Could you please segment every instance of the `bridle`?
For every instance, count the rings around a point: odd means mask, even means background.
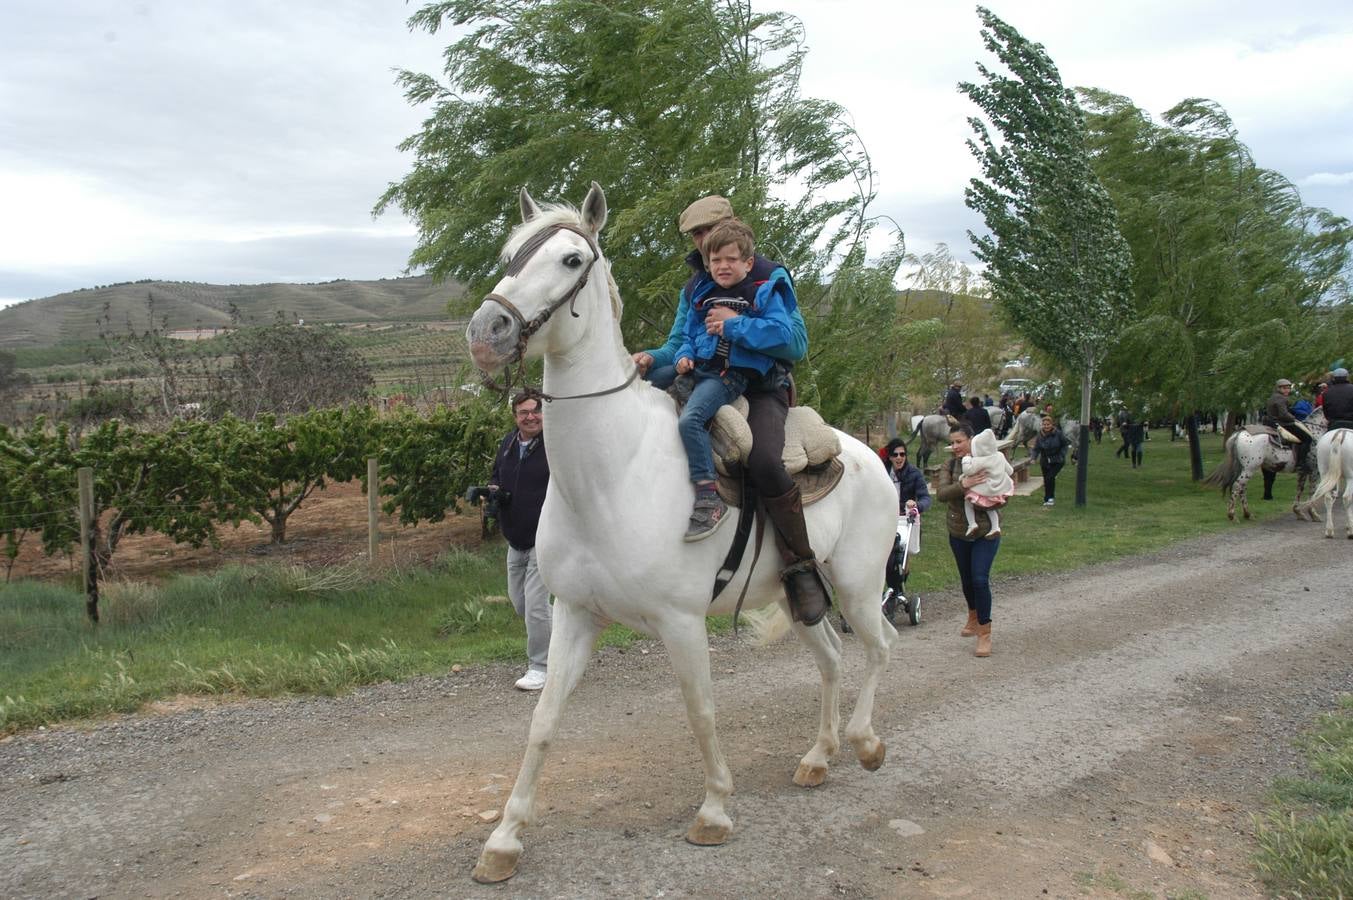
[[[525,354],[528,342],[565,303],[569,304],[570,315],[579,318],[575,306],[576,298],[588,282],[591,271],[601,257],[600,250],[592,235],[575,225],[567,223],[556,223],[540,230],[525,241],[509,262],[505,274],[509,276],[517,276],[535,254],[558,230],[570,231],[582,237],[593,254],[593,259],[583,270],[571,289],[528,321],[516,306],[507,298],[492,291],[484,297],[484,302],[493,301],[506,310],[519,326],[519,335],[515,350],[515,358],[518,363],[517,376],[525,381]],[[569,399],[578,399],[608,395],[623,389],[633,382],[640,372],[637,364],[630,375],[622,384],[605,390],[575,395],[555,396],[539,391],[533,392],[545,402]],[[499,386],[487,375],[483,380],[486,385],[496,390],[510,391],[512,377],[509,373],[507,385]]]

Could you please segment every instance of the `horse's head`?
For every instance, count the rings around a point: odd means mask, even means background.
[[[589,282],[605,291],[610,278],[596,240],[608,216],[604,191],[594,182],[579,212],[565,205],[538,206],[524,188],[519,195],[523,223],[513,231],[502,252],[507,271],[473,316],[467,329],[470,351],[477,367],[488,374],[527,357],[544,353],[553,339],[567,340],[561,333],[575,331],[562,323],[579,317],[574,305]],[[567,305],[570,316],[552,317]]]

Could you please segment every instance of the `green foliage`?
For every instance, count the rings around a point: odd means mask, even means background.
[[[512,427],[512,419],[506,405],[489,396],[472,399],[454,408],[439,407],[425,419],[403,408],[381,423],[378,428],[380,449],[383,507],[388,514],[398,511],[400,521],[405,524],[421,521],[439,522],[471,485],[487,483],[498,444]]]
[[[1269,889],[1278,895],[1305,898],[1343,898],[1353,896],[1353,695],[1342,695],[1338,710],[1322,717],[1307,743],[1307,756],[1314,778],[1280,778],[1275,784],[1275,805],[1260,822],[1256,834],[1260,847],[1255,861]]]
[[[1090,164],[1083,116],[1072,92],[1063,86],[1059,72],[1041,45],[1032,43],[990,11],[979,6],[984,44],[1014,75],[1006,77],[978,64],[984,83],[963,82],[959,87],[979,108],[1003,138],[999,145],[981,119],[969,118],[977,139],[967,144],[982,167],[982,177],[973,179],[964,194],[967,205],[982,215],[991,234],[972,237],[976,256],[988,265],[986,275],[999,308],[1028,343],[1073,372],[1091,372],[1130,310],[1131,253],[1119,232],[1115,208]]]
[[[1258,167],[1223,108],[1207,100],[1187,99],[1168,111],[1159,126],[1125,97],[1083,88],[1095,169],[1112,195],[1133,257],[1134,308],[1139,321],[1125,332],[1106,369],[1115,388],[1142,406],[1180,405],[1184,408],[1247,408],[1266,395],[1276,377],[1318,377],[1348,343],[1348,262],[1353,232],[1347,221],[1302,205],[1296,189],[1281,175]]]
[[[863,212],[872,195],[870,166],[840,106],[798,96],[798,76],[806,49],[799,21],[785,15],[756,13],[747,0],[561,0],[547,3],[507,3],[494,0],[445,0],[424,5],[411,17],[409,26],[435,33],[448,24],[463,30],[445,52],[445,84],[430,75],[405,71],[399,76],[409,103],[429,106],[424,128],[401,145],[415,156],[411,172],[382,195],[376,212],[398,206],[417,223],[421,237],[410,263],[469,283],[468,296],[481,296],[493,279],[502,240],[517,214],[516,193],[525,185],[537,199],[582,198],[593,179],[605,188],[611,212],[606,241],[615,279],[630,302],[624,337],[631,347],[653,346],[666,335],[685,274],[680,262],[689,248],[674,226],[681,210],[699,196],[721,192],[756,230],[762,253],[785,264],[796,277],[803,306],[814,309],[823,296],[821,273],[867,228]]]
[[[343,409],[317,409],[280,421],[270,413],[260,414],[252,423],[227,416],[216,431],[222,460],[230,466],[226,471],[235,516],[258,515],[270,524],[272,543],[285,543],[288,517],[316,490],[322,490],[329,481],[346,482],[366,474],[366,460],[376,449],[376,418],[370,407],[356,406]]]

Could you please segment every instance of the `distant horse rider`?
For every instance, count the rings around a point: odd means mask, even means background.
[[[940,411],[949,417],[951,426],[964,422],[966,411],[961,390],[962,386],[959,381],[953,381],[947,391],[940,407]]]
[[[1284,429],[1298,441],[1295,450],[1295,470],[1299,471],[1307,465],[1307,458],[1312,441],[1311,435],[1293,413],[1288,404],[1293,385],[1290,380],[1283,378],[1276,382],[1275,390],[1268,400],[1263,423],[1271,427]]]
[[[1323,398],[1322,408],[1328,421],[1329,429],[1342,428],[1353,429],[1353,385],[1349,380],[1348,368],[1338,367],[1331,372],[1331,378]]]

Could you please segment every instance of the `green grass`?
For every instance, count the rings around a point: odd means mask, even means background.
[[[1275,501],[1262,501],[1262,482],[1257,476],[1249,485],[1250,506],[1255,519],[1231,523],[1225,517],[1225,502],[1219,490],[1198,485],[1191,481],[1186,440],[1170,442],[1168,430],[1155,430],[1145,445],[1143,467],[1134,470],[1125,459],[1114,457],[1119,442],[1091,444],[1086,507],[1075,507],[1075,468],[1068,465],[1057,480],[1057,506],[1044,509],[1041,489],[1028,496],[1013,497],[1001,513],[1002,530],[1001,547],[992,572],[997,593],[1000,579],[1011,576],[1065,571],[1109,560],[1154,551],[1181,540],[1209,533],[1256,527],[1276,518],[1289,516],[1296,483],[1292,475],[1279,476],[1274,487]],[[955,587],[959,581],[948,549],[942,510],[937,504],[923,520],[922,554],[913,559],[907,588],[922,593]],[[1221,461],[1222,447],[1220,435],[1207,434],[1201,436],[1205,475]]]
[[[1279,778],[1274,785],[1275,798],[1271,810],[1258,822],[1257,835],[1260,849],[1255,862],[1269,889],[1277,896],[1300,898],[1353,898],[1353,695],[1343,695],[1336,711],[1322,717],[1306,742],[1306,753],[1311,773],[1307,778]]]
[[[452,551],[437,566],[372,581],[358,565],[314,572],[283,566],[228,567],[210,575],[179,575],[160,585],[110,583],[103,592],[102,623],[95,628],[85,620],[83,598],[76,586],[21,582],[0,587],[0,731],[9,732],[64,720],[134,709],[147,701],[179,694],[237,694],[334,693],[359,684],[446,671],[452,664],[524,658],[524,627],[508,605],[484,600],[506,595],[502,546],[495,545],[478,552]],[[1159,431],[1146,448],[1146,467],[1137,471],[1112,456],[1114,446],[1107,442],[1092,449],[1090,505],[1076,510],[1072,472],[1059,484],[1060,506],[1043,510],[1038,496],[1014,498],[1002,518],[1006,531],[994,573],[998,579],[1012,575],[1068,570],[1108,559],[1153,550],[1184,537],[1259,525],[1227,523],[1219,492],[1198,487],[1188,479],[1186,445]],[[909,587],[923,592],[957,585],[938,510],[929,514],[923,554],[914,560]],[[1287,514],[1293,483],[1289,477],[1278,482],[1279,501],[1254,504],[1261,520]],[[635,635],[614,627],[603,636],[604,643],[628,643]],[[1216,462],[1220,440],[1208,435],[1209,466]],[[731,622],[726,617],[710,620],[711,631],[727,631]]]
[[[290,693],[332,694],[357,685],[446,671],[454,664],[523,658],[525,629],[509,604],[484,599],[506,595],[502,547],[490,547],[479,553],[452,551],[436,567],[370,582],[356,569],[312,573],[286,566],[230,567],[209,575],[179,576],[161,586],[111,583],[103,593],[101,624],[94,628],[84,619],[82,594],[71,586],[18,582],[0,589],[0,732],[11,732],[60,721],[135,709],[147,701],[182,694],[273,696]],[[611,628],[602,637],[603,644],[628,644],[635,636],[623,628]]]

